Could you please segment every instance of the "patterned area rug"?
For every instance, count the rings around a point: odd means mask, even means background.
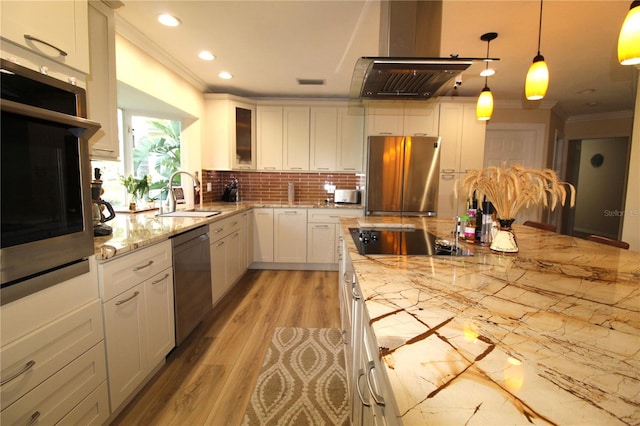
[[[277,328],[267,351],[260,375],[243,420],[243,425],[349,425],[349,411],[342,339],[339,329],[285,328]]]

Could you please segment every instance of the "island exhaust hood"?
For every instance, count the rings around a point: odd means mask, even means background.
[[[436,96],[452,87],[446,86],[449,82],[472,64],[473,58],[458,58],[455,54],[448,58],[439,58],[442,8],[441,0],[428,2],[413,0],[409,1],[381,1],[380,54],[388,56],[363,57],[358,60],[355,66],[352,79],[350,95],[351,99],[376,99],[425,100]]]

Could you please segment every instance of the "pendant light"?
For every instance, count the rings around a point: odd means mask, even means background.
[[[489,72],[489,46],[491,41],[497,38],[498,34],[494,32],[484,34],[480,37],[482,41],[487,41],[487,53],[485,61],[485,70],[481,73],[485,78],[485,84],[480,94],[477,102],[476,111],[477,119],[482,121],[489,120],[492,116],[494,105],[493,96],[487,84],[487,77],[493,74]]]
[[[620,32],[618,42],[618,58],[621,65],[635,65],[640,64],[640,0],[636,0],[631,3],[629,12],[627,14]]]
[[[540,0],[540,7],[539,32],[537,55],[534,58],[526,77],[525,88],[525,95],[528,100],[541,100],[545,95],[548,87],[549,79],[549,73],[547,65],[544,60],[544,58],[540,53],[542,18],[542,12],[543,0]]]

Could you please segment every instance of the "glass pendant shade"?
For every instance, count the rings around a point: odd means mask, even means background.
[[[629,11],[625,19],[620,32],[618,42],[618,58],[621,65],[635,65],[640,64],[640,1],[633,1]]]
[[[476,113],[477,119],[482,121],[489,120],[492,115],[494,107],[493,95],[489,88],[486,85],[480,94],[477,102]]]
[[[530,67],[526,77],[525,88],[525,95],[528,100],[541,100],[546,94],[549,82],[549,71],[542,55],[537,55],[534,59],[532,64]]]

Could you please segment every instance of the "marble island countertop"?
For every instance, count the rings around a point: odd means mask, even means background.
[[[391,386],[400,419],[405,425],[495,425],[499,424],[640,425],[640,254],[568,236],[517,225],[513,228],[520,250],[517,254],[498,254],[485,247],[469,245],[474,251],[474,257],[422,256],[360,256],[346,230],[364,223],[407,223],[432,232],[442,238],[451,238],[452,221],[437,219],[362,218],[341,220],[349,252]]]
[[[110,259],[117,255],[121,255],[146,246],[160,242],[178,234],[203,225],[221,220],[231,215],[243,212],[253,208],[328,208],[351,209],[362,209],[363,205],[341,204],[319,204],[275,202],[251,201],[252,202],[229,203],[222,202],[199,205],[198,209],[219,210],[221,214],[205,218],[199,217],[165,217],[157,215],[157,210],[151,210],[133,213],[118,212],[114,219],[105,223],[113,229],[111,236],[94,237],[95,254],[98,261]],[[178,209],[185,209],[185,206],[179,206]]]

